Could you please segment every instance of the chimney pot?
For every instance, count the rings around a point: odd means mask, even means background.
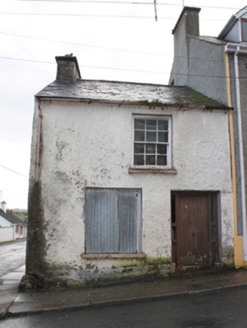
[[[2,212],[3,210],[6,214],[6,207],[7,203],[4,201],[1,202],[1,206]]]

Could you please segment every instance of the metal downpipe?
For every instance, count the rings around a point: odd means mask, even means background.
[[[235,77],[236,99],[237,110],[238,124],[238,130],[239,146],[240,168],[240,173],[241,195],[241,204],[242,212],[243,234],[243,242],[244,260],[246,263],[247,259],[247,242],[246,221],[246,207],[245,188],[245,184],[244,163],[243,146],[242,125],[241,111],[240,92],[239,74],[238,59],[238,55],[240,51],[241,50],[238,46],[234,54],[234,63]]]
[[[36,167],[35,178],[35,182],[38,182],[39,178],[39,168],[40,162],[39,164],[40,158],[39,160],[40,154],[40,143],[41,125],[42,116],[41,103],[39,99],[38,104],[39,115],[38,122],[38,129],[37,142],[36,159]]]

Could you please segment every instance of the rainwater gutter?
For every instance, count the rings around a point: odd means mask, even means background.
[[[50,97],[44,96],[40,97],[39,95],[39,101],[50,101],[48,102],[57,101],[61,101],[78,102],[90,104],[96,103],[105,104],[115,105],[122,106],[120,105],[133,106],[148,106],[151,108],[159,107],[164,108],[173,107],[182,109],[187,110],[185,109],[190,109],[215,110],[224,110],[224,111],[234,109],[231,107],[222,105],[222,106],[215,104],[217,105],[209,105],[189,104],[180,102],[176,103],[171,103],[159,102],[156,102],[155,98],[152,102],[152,100],[127,101],[123,100],[110,100],[82,98],[59,97]]]
[[[246,206],[245,185],[244,162],[243,139],[242,126],[240,91],[239,68],[238,59],[239,54],[247,54],[247,47],[229,43],[225,48],[225,52],[229,52],[234,53],[234,66],[235,84],[236,100],[237,118],[238,128],[239,150],[240,172],[241,199],[242,218],[243,230],[243,249],[244,261],[247,262],[247,242],[246,219]]]
[[[38,103],[39,117],[38,122],[38,126],[37,143],[36,160],[36,167],[35,178],[35,182],[38,182],[39,178],[39,170],[40,162],[39,164],[40,158],[40,148],[41,130],[42,113],[41,106],[41,102],[39,99]]]

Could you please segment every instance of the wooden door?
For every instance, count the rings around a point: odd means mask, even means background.
[[[213,265],[215,261],[218,262],[218,242],[217,197],[217,193],[203,192],[179,192],[175,193],[172,193],[172,201],[171,206],[172,210],[171,217],[172,239],[172,257],[177,266],[197,266],[204,267]]]

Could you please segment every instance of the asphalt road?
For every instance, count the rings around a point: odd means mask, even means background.
[[[25,264],[26,240],[22,240],[20,241],[13,242],[7,243],[1,243],[0,246],[0,277],[16,269]]]
[[[167,297],[161,301],[154,301],[140,303],[79,309],[75,310],[57,311],[38,314],[32,314],[27,316],[7,318],[0,320],[0,327],[8,328],[19,327],[34,328],[32,327],[49,328],[79,327],[92,328],[144,328],[148,327],[155,328],[174,328],[179,327],[184,328],[217,328],[240,327],[247,328],[247,312],[246,308],[247,302],[247,287],[233,288],[197,294],[172,297]]]

